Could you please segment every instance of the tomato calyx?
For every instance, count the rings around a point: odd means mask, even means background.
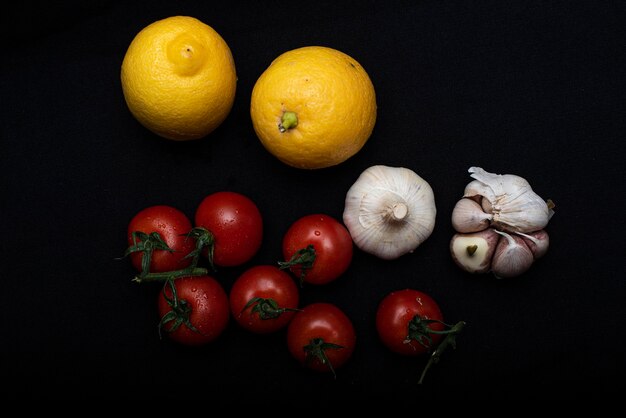
[[[435,323],[441,324],[448,329],[453,327],[441,321],[423,318],[419,315],[415,315],[408,324],[408,333],[404,343],[408,344],[412,341],[416,341],[425,348],[430,349],[432,345],[432,339],[431,334],[448,334],[451,332],[446,330],[442,331],[433,330],[429,325]]]
[[[196,248],[188,254],[185,258],[192,257],[192,266],[196,266],[199,261],[200,256],[205,248],[207,252],[207,259],[212,270],[215,271],[214,262],[213,264],[215,240],[214,236],[208,229],[201,227],[194,227],[185,235],[189,238],[192,238],[196,240]]]
[[[263,320],[276,319],[282,314],[288,311],[300,311],[299,309],[289,308],[281,308],[275,300],[271,298],[254,297],[248,301],[242,310],[241,314],[248,309],[252,307],[251,313],[258,313],[259,317]]]
[[[438,334],[446,336],[432,352],[428,361],[421,374],[418,384],[422,384],[426,374],[431,366],[439,362],[442,354],[448,346],[456,349],[456,336],[462,331],[466,324],[464,321],[459,321],[454,325],[450,325],[438,320],[426,319],[416,315],[408,323],[408,334],[404,342],[408,344],[413,340],[417,341],[421,345],[428,349],[432,349],[432,338],[429,334]],[[435,323],[443,325],[445,329],[440,331],[431,329],[429,325]]]
[[[141,231],[134,231],[131,233],[132,241],[132,245],[127,248],[123,257],[125,257],[136,252],[143,252],[141,264],[142,268],[140,276],[144,276],[150,273],[149,272],[152,256],[154,250],[163,250],[171,253],[175,252],[163,239],[158,232],[153,232],[149,234]]]
[[[161,332],[164,328],[167,333],[175,332],[182,324],[194,332],[201,333],[189,320],[192,310],[188,303],[185,299],[178,299],[176,288],[173,280],[167,280],[163,289],[163,295],[167,303],[172,309],[162,317],[158,325],[159,336],[161,339]],[[166,290],[168,286],[172,293],[172,298],[168,297]],[[171,322],[171,326],[167,328],[164,327]]]
[[[323,365],[327,365],[332,374],[336,379],[336,374],[331,362],[328,358],[326,354],[326,350],[331,349],[337,350],[345,348],[342,346],[337,344],[325,342],[322,338],[314,338],[309,341],[309,344],[303,347],[306,354],[305,363],[308,364],[316,359]]]
[[[316,252],[314,247],[311,243],[305,248],[300,249],[287,261],[279,261],[278,263],[280,270],[290,269],[294,266],[300,270],[300,283],[302,287],[308,270],[312,269],[314,263],[316,258]]]

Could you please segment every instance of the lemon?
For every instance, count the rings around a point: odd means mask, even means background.
[[[288,51],[276,58],[257,80],[252,91],[250,112],[254,129],[263,146],[281,161],[293,167],[304,169],[320,169],[340,164],[361,150],[371,135],[376,121],[377,109],[374,87],[366,71],[355,59],[336,49],[320,46],[308,46]]]
[[[179,141],[197,139],[209,134],[223,122],[231,110],[235,96],[237,78],[233,57],[227,43],[214,29],[195,18],[186,16],[173,16],[152,23],[139,32],[132,41],[125,55],[121,68],[121,82],[124,96],[129,109],[133,115],[143,126],[162,137]]]

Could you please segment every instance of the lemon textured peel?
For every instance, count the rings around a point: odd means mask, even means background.
[[[253,89],[251,103],[251,117],[255,131],[264,147],[281,161],[293,167],[305,169],[320,169],[340,164],[361,150],[371,135],[375,124],[377,108],[374,87],[365,69],[354,59],[341,51],[321,46],[309,46],[288,51],[276,58],[259,78]]]
[[[214,29],[195,18],[186,16],[173,16],[153,23],[141,30],[132,41],[125,55],[121,69],[121,83],[125,99],[129,109],[135,118],[148,129],[160,136],[174,140],[188,140],[202,138],[217,128],[228,117],[234,101],[237,81],[235,66],[231,51],[225,41]]]

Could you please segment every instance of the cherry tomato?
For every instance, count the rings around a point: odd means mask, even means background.
[[[285,262],[279,263],[283,269],[288,268],[303,281],[313,284],[326,284],[336,279],[346,271],[352,261],[353,247],[352,239],[345,226],[332,217],[322,214],[315,214],[302,217],[292,224],[283,238],[282,248]]]
[[[356,342],[356,335],[352,323],[345,313],[336,306],[328,303],[314,303],[304,307],[301,311],[297,312],[289,324],[287,332],[287,342],[290,353],[300,362],[313,370],[333,373],[350,358],[354,350]]]
[[[163,289],[158,298],[158,308],[161,319],[159,326],[160,331],[165,333],[173,340],[181,344],[195,346],[206,344],[216,339],[224,330],[228,323],[230,314],[228,298],[222,286],[213,278],[209,276],[193,276],[180,278],[166,282]]]
[[[212,259],[213,263],[220,266],[235,266],[243,264],[252,258],[260,248],[263,234],[263,226],[261,214],[254,202],[244,195],[233,192],[217,192],[204,198],[196,210],[195,219],[195,225],[206,229],[212,234],[214,239]]]
[[[406,289],[390,293],[382,300],[378,308],[376,318],[376,328],[383,343],[393,351],[405,355],[418,355],[430,351],[436,347],[442,338],[442,334],[434,334],[428,331],[435,331],[439,332],[444,330],[443,317],[438,304],[429,295],[416,290]]]
[[[230,303],[232,315],[242,327],[256,333],[269,333],[274,332],[286,326],[292,318],[298,306],[299,300],[299,290],[290,275],[274,266],[266,265],[252,267],[244,272],[233,284],[230,294]]]
[[[162,272],[182,269],[190,265],[191,258],[184,259],[195,247],[195,241],[185,236],[191,229],[192,225],[188,217],[178,209],[163,205],[158,205],[143,209],[132,218],[128,226],[127,238],[129,250],[134,249],[130,254],[132,265],[139,271],[143,271],[142,260],[144,260],[144,252],[153,247],[150,258],[149,272]],[[165,250],[168,246],[172,251]],[[158,235],[152,234],[156,232]]]

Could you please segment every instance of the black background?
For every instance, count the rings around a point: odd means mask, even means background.
[[[96,393],[119,397],[148,393],[184,394],[194,390],[218,400],[259,395],[294,398],[314,391],[316,401],[357,396],[393,397],[418,402],[426,397],[567,396],[610,393],[626,370],[623,327],[625,315],[623,131],[625,110],[623,90],[625,38],[623,2],[530,1],[170,2],[71,2],[59,6],[22,4],[3,13],[0,88],[1,316],[0,350],[3,380],[17,393],[30,395]],[[196,350],[158,339],[155,300],[160,286],[131,284],[134,272],[128,260],[115,260],[124,252],[127,222],[139,209],[156,204],[174,205],[191,217],[204,196],[220,190],[238,191],[254,199],[263,215],[265,231],[262,248],[249,264],[216,272],[227,291],[239,273],[256,264],[272,264],[281,258],[281,237],[291,223],[305,214],[324,213],[341,219],[346,191],[364,169],[375,164],[411,167],[434,188],[438,212],[434,234],[414,253],[388,263],[356,250],[349,272],[331,285],[302,289],[302,304],[320,301],[337,303],[352,319],[359,336],[352,360],[338,371],[337,379],[303,369],[287,353],[284,332],[262,337],[242,331],[233,322],[218,341]],[[275,57],[288,50],[307,45],[327,45],[351,55],[368,71],[377,92],[378,116],[374,132],[363,150],[340,166],[316,171],[295,170],[281,163],[263,149],[252,128],[249,113],[250,94],[256,80]],[[191,15],[218,30],[233,52],[238,76],[236,100],[228,119],[211,135],[197,142],[177,143],[159,138],[142,127],[125,107],[119,76],[122,59],[135,34],[153,21],[175,15]],[[465,274],[452,263],[447,246],[453,233],[449,214],[470,179],[466,169],[475,165],[492,172],[517,174],[527,179],[539,195],[556,203],[556,213],[547,228],[552,241],[549,253],[521,277],[507,280]],[[377,304],[390,291],[409,287],[428,292],[438,301],[449,323],[464,319],[468,324],[455,351],[446,352],[440,364],[429,373],[425,387],[416,386],[425,358],[404,358],[388,352],[378,340],[373,322]]]

